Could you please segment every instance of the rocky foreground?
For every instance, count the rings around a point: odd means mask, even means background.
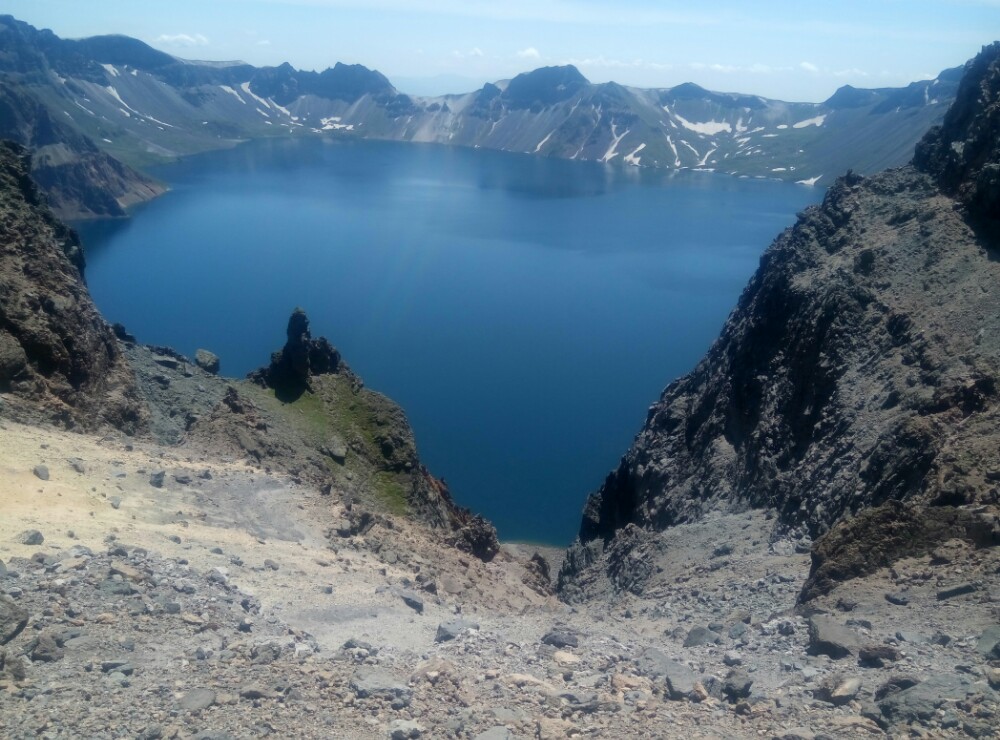
[[[995,548],[972,552],[962,541],[945,542],[929,556],[907,559],[819,599],[810,614],[794,609],[809,568],[809,556],[790,539],[768,542],[772,524],[763,512],[717,516],[675,529],[669,541],[641,554],[652,574],[644,592],[570,607],[545,594],[546,579],[523,548],[507,546],[490,564],[438,546],[419,525],[383,518],[361,535],[340,524],[322,492],[233,460],[179,455],[177,449],[115,437],[91,437],[4,422],[0,435],[5,514],[0,521],[0,657],[0,733],[7,737],[329,737],[370,738],[762,737],[993,736],[1000,713],[1000,611],[997,606],[1000,554]]]

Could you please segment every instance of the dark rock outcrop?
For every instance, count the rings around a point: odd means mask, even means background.
[[[312,339],[306,312],[296,308],[288,322],[284,349],[273,354],[269,365],[248,374],[248,384],[230,386],[215,407],[192,422],[187,437],[188,444],[209,446],[227,454],[238,453],[269,469],[281,469],[298,478],[309,480],[330,495],[336,489],[359,517],[367,516],[366,509],[404,515],[431,527],[445,544],[487,561],[494,559],[500,547],[495,528],[487,520],[456,504],[445,482],[434,477],[420,462],[413,431],[402,409],[385,396],[367,388],[326,338]]]
[[[6,413],[23,420],[47,419],[67,427],[93,429],[107,424],[132,434],[144,428],[145,412],[137,394],[135,380],[112,331],[94,306],[83,280],[83,257],[76,234],[55,220],[30,177],[30,160],[24,149],[10,142],[0,144],[0,337],[0,388]]]
[[[934,127],[916,147],[914,163],[917,168],[932,175],[943,191],[962,202],[974,217],[995,221],[1000,220],[1000,65],[996,62],[1000,54],[1000,42],[995,42],[968,64],[954,102],[941,125]]]
[[[629,525],[652,532],[699,519],[709,511],[766,508],[774,511],[778,533],[800,532],[818,538],[844,519],[891,501],[934,507],[984,506],[995,515],[1000,496],[995,473],[1000,467],[1000,248],[976,223],[994,213],[1000,201],[989,179],[1000,161],[995,131],[1000,80],[1000,44],[993,44],[968,65],[958,106],[921,146],[917,168],[911,166],[864,178],[849,173],[832,186],[821,205],[809,209],[771,245],[712,349],[690,374],[672,383],[650,409],[645,425],[616,469],[587,501],[577,542],[571,547],[559,580],[565,598],[581,598],[574,585],[583,569],[611,567],[607,556]],[[834,573],[859,573],[855,566],[831,567],[821,538],[809,592],[828,589]],[[851,539],[852,530],[841,529],[834,537]],[[886,559],[899,550],[885,544]],[[908,511],[889,507],[882,514]]]
[[[282,350],[273,354],[269,366],[253,372],[247,377],[259,384],[273,389],[280,400],[295,400],[310,388],[310,378],[315,375],[336,373],[341,365],[340,353],[325,338],[311,339],[307,314],[300,308],[296,308],[289,319],[286,332],[287,340]]]

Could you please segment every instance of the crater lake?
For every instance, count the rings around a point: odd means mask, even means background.
[[[457,501],[494,521],[502,538],[566,545],[576,533],[585,498],[617,463],[665,385],[691,369],[712,343],[769,243],[806,206],[822,198],[823,189],[701,172],[669,172],[490,151],[349,139],[264,140],[188,158],[154,171],[172,190],[135,211],[130,219],[77,224],[86,249],[88,286],[108,321],[121,323],[143,343],[169,345],[191,357],[200,346],[220,355],[223,375],[242,377],[282,346],[288,314],[298,305],[308,311],[313,336],[327,336],[367,385],[401,403],[414,429],[421,458],[434,474],[446,479]]]

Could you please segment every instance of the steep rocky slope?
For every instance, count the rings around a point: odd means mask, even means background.
[[[84,261],[76,234],[54,219],[29,175],[31,162],[25,151],[13,143],[0,143],[0,352],[0,401],[4,414],[22,418],[45,419],[71,427],[94,429],[106,424],[131,433],[142,430],[146,419],[132,373],[112,332],[95,307],[83,282]]]
[[[128,206],[153,198],[165,191],[163,186],[105,153],[89,138],[68,125],[54,119],[52,112],[21,86],[0,79],[0,138],[14,141],[32,150],[32,177],[46,195],[52,208],[60,218],[123,217]]]
[[[921,555],[935,538],[901,539],[876,558],[880,538],[890,539],[891,502],[905,501],[917,531],[931,531],[930,523],[950,516],[955,526],[939,529],[982,545],[1000,542],[997,520],[1000,489],[1000,243],[996,239],[1000,44],[994,44],[968,65],[954,108],[919,147],[915,165],[865,178],[851,173],[834,183],[821,205],[810,209],[770,247],[714,346],[693,372],[669,385],[649,411],[646,424],[619,465],[586,504],[579,536],[559,577],[563,596],[574,600],[609,587],[646,534],[702,518],[710,512],[766,508],[775,514],[777,536],[793,535],[802,549],[835,527],[814,553],[814,577],[803,594],[807,599],[830,589],[837,579],[871,572],[901,556]],[[882,521],[881,527],[850,524],[847,520],[858,513]],[[859,560],[856,568],[840,567],[835,552]]]

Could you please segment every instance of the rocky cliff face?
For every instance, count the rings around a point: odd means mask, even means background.
[[[100,217],[123,217],[128,206],[150,199],[164,192],[165,187],[100,150],[91,139],[54,118],[50,110],[23,87],[0,79],[0,138],[10,139],[32,150],[32,177],[47,196],[49,204],[60,218],[73,219]]]
[[[696,520],[710,512],[764,507],[774,512],[778,532],[800,539],[802,547],[858,513],[902,500],[912,507],[995,507],[1000,501],[1000,244],[986,223],[998,214],[997,97],[1000,92],[1000,45],[994,44],[968,65],[957,101],[942,126],[931,132],[918,149],[916,165],[865,178],[850,173],[835,183],[820,206],[810,208],[772,244],[714,346],[692,373],[672,383],[650,409],[646,424],[619,465],[586,504],[579,535],[559,577],[565,598],[581,598],[603,584],[645,534]]]
[[[76,234],[55,220],[30,177],[31,163],[24,149],[10,143],[0,143],[0,395],[7,414],[24,419],[47,419],[68,427],[95,428],[108,424],[131,434],[142,429],[146,418],[137,394],[134,378],[111,330],[96,309],[83,282],[83,257]]]

